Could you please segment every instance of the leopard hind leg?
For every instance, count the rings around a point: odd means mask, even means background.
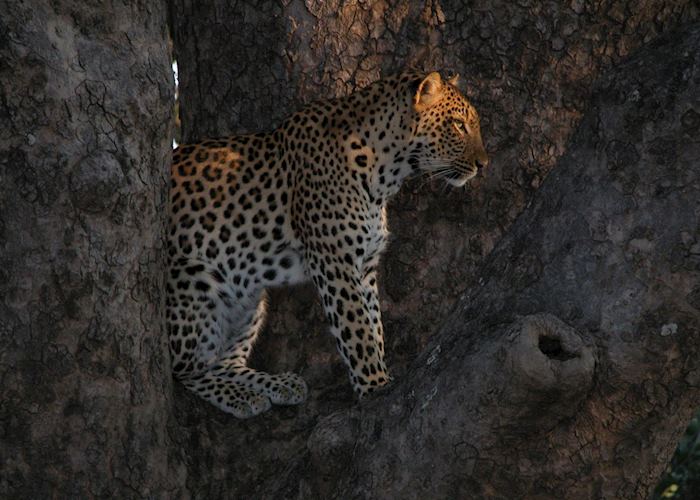
[[[190,390],[219,408],[239,418],[247,418],[268,410],[272,404],[283,405],[299,404],[306,400],[308,389],[302,378],[293,373],[271,374],[249,368],[247,364],[255,341],[263,327],[266,308],[265,292],[254,293],[232,288],[221,271],[203,262],[187,260],[174,263],[171,267],[171,282],[168,288],[167,304],[170,345],[174,374]]]
[[[262,291],[254,314],[251,319],[246,319],[247,326],[242,334],[234,337],[226,352],[216,364],[212,366],[211,373],[228,381],[231,385],[242,388],[242,390],[264,395],[275,405],[292,405],[299,404],[305,401],[308,394],[308,390],[305,382],[301,377],[291,372],[272,374],[262,371],[255,370],[247,366],[248,361],[254,344],[264,325],[264,320],[267,308],[267,294]]]

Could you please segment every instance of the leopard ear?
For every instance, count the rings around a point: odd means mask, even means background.
[[[459,74],[454,74],[453,76],[449,78],[448,83],[454,87],[458,87],[459,83]]]
[[[443,94],[443,82],[438,72],[432,72],[421,82],[415,95],[413,101],[415,111],[422,112],[431,107],[441,99]]]

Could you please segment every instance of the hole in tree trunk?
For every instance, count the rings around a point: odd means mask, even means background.
[[[540,336],[538,346],[541,352],[551,359],[559,361],[565,361],[577,357],[577,355],[566,351],[562,345],[560,339],[546,336]]]

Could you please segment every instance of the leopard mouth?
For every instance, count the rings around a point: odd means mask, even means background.
[[[429,179],[440,179],[455,187],[461,187],[478,174],[479,170],[476,165],[471,165],[465,162],[460,161],[454,162],[430,161],[425,164],[420,164],[420,170],[428,175]],[[415,167],[416,171],[419,168]]]
[[[450,176],[446,176],[446,182],[451,185],[457,187],[463,187],[467,182],[475,177],[478,173],[478,169],[474,166],[470,166],[465,168],[457,168],[454,173]]]

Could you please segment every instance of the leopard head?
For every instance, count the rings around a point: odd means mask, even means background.
[[[414,112],[413,133],[415,146],[414,153],[419,168],[432,176],[443,178],[449,183],[455,186],[463,186],[488,164],[488,156],[482,142],[479,117],[475,109],[457,87],[457,76],[445,82],[438,72],[432,72],[418,83],[412,102]]]

